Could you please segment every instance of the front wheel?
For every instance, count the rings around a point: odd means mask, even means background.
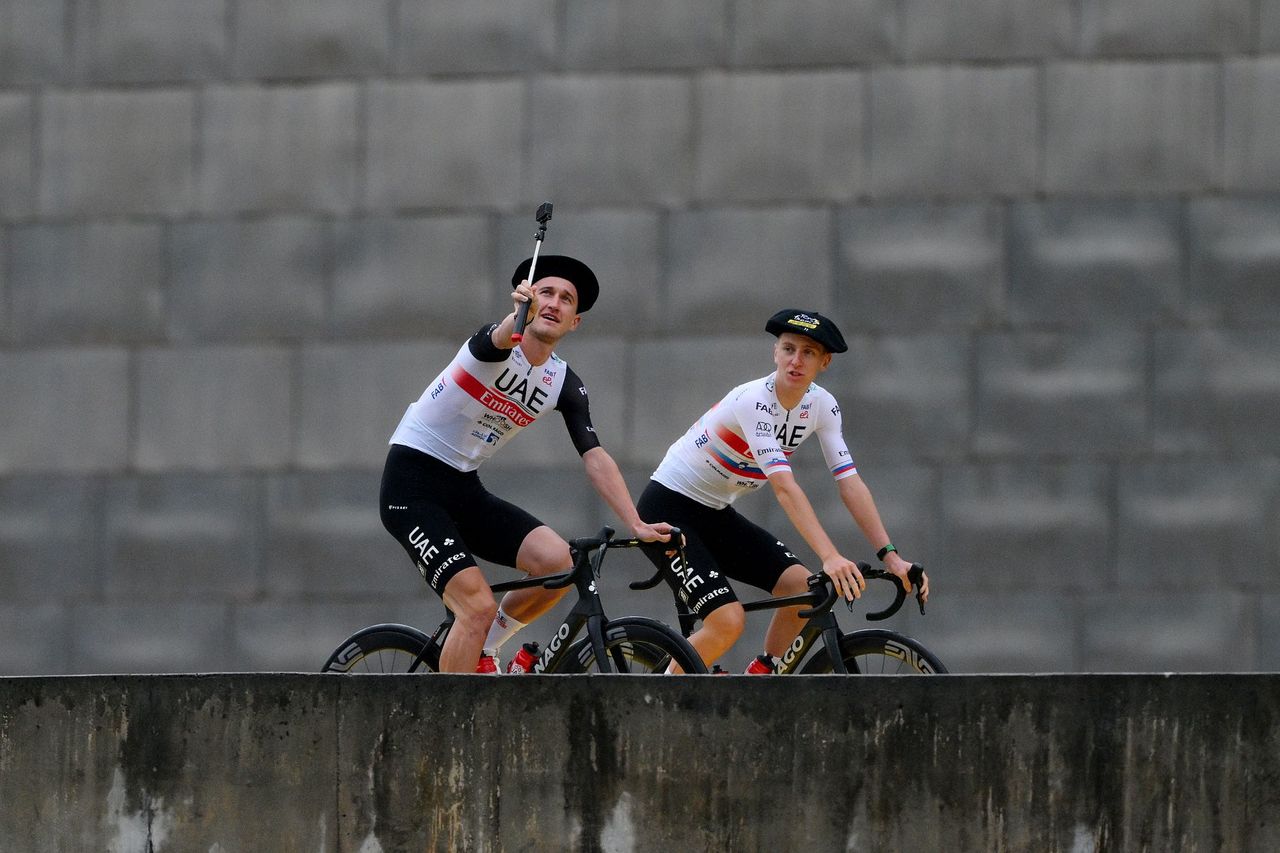
[[[707,672],[706,666],[688,641],[672,628],[658,621],[641,617],[626,617],[608,622],[604,628],[604,642],[608,660],[603,666],[597,659],[588,636],[576,641],[567,651],[561,664],[554,672],[562,673],[606,672],[630,674],[663,674],[672,660],[687,674],[702,674]]]
[[[413,673],[438,672],[440,648],[433,644],[428,636],[416,628],[399,624],[379,624],[362,629],[343,642],[324,664],[322,672],[349,674],[356,673]]]
[[[943,674],[949,672],[936,656],[916,640],[889,630],[879,629],[867,629],[846,634],[841,637],[840,651],[845,665],[850,674],[916,675]],[[832,664],[825,650],[811,657],[801,670],[802,674],[819,674],[832,672]]]

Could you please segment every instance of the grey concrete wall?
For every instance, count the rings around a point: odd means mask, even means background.
[[[202,850],[373,853],[414,850],[701,851],[748,850],[842,850],[1057,851],[1161,850],[1268,853],[1280,846],[1280,678],[1274,675],[1158,675],[950,676],[914,679],[828,676],[782,681],[741,676],[652,678],[546,676],[520,680],[470,677],[262,675],[0,678],[0,850],[27,853],[90,850],[147,853]]]
[[[314,0],[0,0],[0,673],[54,673],[314,669],[345,634],[371,621],[431,622],[440,609],[376,519],[375,492],[386,439],[403,411],[467,333],[504,310],[507,272],[531,250],[535,205],[557,203],[546,249],[581,254],[602,275],[603,298],[561,350],[589,384],[598,430],[637,493],[668,443],[727,387],[771,369],[763,319],[785,304],[817,308],[838,317],[852,346],[825,378],[845,409],[847,437],[901,551],[933,572],[931,615],[902,621],[960,671],[1280,670],[1280,323],[1280,3],[1275,0],[934,0],[648,2],[641,7],[618,0]],[[488,483],[574,537],[607,520],[559,427],[542,424],[486,469]],[[802,481],[850,554],[872,556],[841,511],[812,448],[800,454]],[[611,610],[671,615],[663,597],[613,591]],[[802,547],[767,495],[741,506]],[[757,650],[754,636],[729,661],[736,669]],[[616,581],[639,571],[619,558]]]

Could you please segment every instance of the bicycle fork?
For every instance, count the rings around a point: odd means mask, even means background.
[[[611,671],[604,640],[604,627],[606,620],[596,587],[596,578],[598,574],[598,562],[593,567],[593,571],[576,573],[573,580],[579,598],[532,668],[535,673],[542,673],[552,668],[552,664],[568,649],[585,626],[591,647],[601,673]],[[575,553],[575,561],[579,555]]]

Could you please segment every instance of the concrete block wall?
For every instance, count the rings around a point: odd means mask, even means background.
[[[848,441],[902,552],[931,568],[935,596],[928,615],[897,618],[960,671],[1277,670],[1280,654],[1280,296],[1280,1],[1251,0],[718,2],[423,0],[307,3],[305,12],[265,0],[0,0],[0,674],[315,669],[344,635],[374,620],[430,625],[442,611],[378,521],[375,494],[387,437],[405,408],[474,328],[506,312],[509,270],[530,251],[537,203],[557,203],[545,249],[582,256],[601,274],[603,298],[561,350],[591,389],[596,426],[637,494],[668,443],[728,387],[771,369],[763,319],[782,306],[813,307],[838,317],[851,345],[823,380],[842,400]],[[590,490],[563,431],[547,422],[485,468],[486,482],[574,537],[613,519]],[[796,458],[814,504],[850,554],[870,559],[810,447]],[[647,564],[620,554],[605,567],[608,609],[672,618],[666,596],[624,589]],[[767,494],[740,506],[808,554]],[[754,622],[731,667],[753,655],[764,622]]]
[[[714,851],[735,850],[940,850],[981,853],[997,850],[1221,850],[1269,853],[1280,845],[1280,755],[1274,748],[1280,681],[1274,674],[1020,675],[864,680],[852,691],[838,677],[769,682],[741,677],[481,679],[433,675],[429,690],[415,677],[240,674],[0,678],[0,849],[37,853],[76,851],[300,850],[339,853],[402,850]],[[753,745],[749,758],[725,761],[744,741]]]

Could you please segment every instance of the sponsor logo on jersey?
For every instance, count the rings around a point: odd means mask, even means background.
[[[548,397],[548,393],[544,390],[535,386],[530,386],[528,379],[509,369],[504,369],[494,382],[494,387],[512,400],[518,399],[525,408],[536,416],[540,412]]]
[[[778,439],[779,443],[785,446],[793,448],[797,447],[803,440],[807,425],[801,425],[799,424],[792,426],[789,433],[786,424],[781,424],[776,426],[776,431],[774,437]]]
[[[536,420],[537,412],[527,411],[519,404],[486,386],[460,366],[456,366],[452,377],[458,385],[482,405],[506,418],[517,426],[524,427]]]

